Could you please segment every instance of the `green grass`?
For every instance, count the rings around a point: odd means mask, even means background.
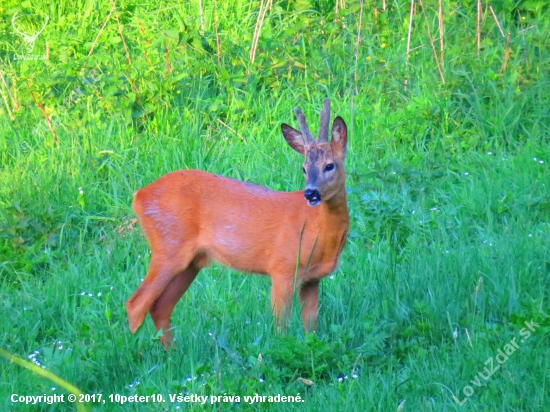
[[[335,20],[331,2],[276,1],[264,24],[256,62],[251,65],[248,55],[259,5],[252,2],[217,2],[221,57],[217,63],[213,2],[203,1],[205,30],[201,29],[197,2],[146,4],[130,0],[117,10],[133,63],[128,64],[114,16],[108,23],[91,56],[86,57],[110,9],[110,2],[3,2],[0,11],[0,66],[12,95],[16,88],[20,109],[15,111],[5,85],[0,87],[16,120],[11,121],[4,99],[0,105],[0,348],[43,366],[87,394],[102,394],[107,404],[93,403],[94,410],[171,410],[202,407],[169,400],[169,394],[239,395],[242,402],[207,405],[208,410],[353,410],[454,411],[544,411],[549,401],[550,287],[550,38],[548,6],[539,1],[517,9],[507,1],[495,2],[495,10],[506,32],[511,32],[508,66],[501,74],[505,44],[489,12],[483,15],[481,53],[476,57],[474,2],[445,2],[445,85],[440,82],[421,11],[415,16],[411,47],[416,47],[406,68],[406,42],[410,1],[390,1],[387,12],[366,1],[357,66],[355,56],[359,2],[348,1],[346,10]],[[124,304],[146,274],[151,252],[130,211],[132,192],[172,170],[196,168],[286,191],[303,189],[299,156],[286,145],[279,128],[282,122],[296,124],[292,108],[301,106],[316,131],[319,110],[328,90],[335,114],[344,117],[351,131],[347,167],[351,228],[337,271],[321,283],[318,333],[304,336],[296,306],[287,332],[275,334],[270,306],[270,281],[265,277],[244,275],[216,265],[202,271],[177,306],[172,319],[178,349],[167,353],[160,344],[149,316],[134,336],[128,328]],[[30,406],[11,403],[10,394],[31,395],[66,393],[47,380],[0,359],[0,410],[69,410],[66,404]],[[15,61],[25,44],[12,30],[11,17],[17,11],[50,14],[50,23],[36,41],[34,54],[43,54],[48,40],[50,61]],[[471,382],[514,337],[519,347],[480,388]],[[167,403],[111,404],[107,395],[162,395]],[[300,395],[304,403],[245,404],[243,396]],[[29,88],[51,118],[59,142],[56,146]],[[541,325],[526,339],[523,330],[531,319]],[[428,6],[432,34],[437,32],[437,13]],[[452,397],[462,400],[468,384],[474,392],[461,407]]]

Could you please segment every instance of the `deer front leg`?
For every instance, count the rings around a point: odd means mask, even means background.
[[[291,311],[292,305],[293,288],[292,277],[290,281],[284,276],[272,276],[271,304],[276,323],[280,329],[286,328]]]
[[[318,315],[318,300],[319,280],[315,279],[302,284],[300,290],[300,302],[302,305],[302,311],[301,315],[304,328],[306,332],[316,331]]]
[[[170,320],[174,307],[186,291],[197,275],[200,269],[191,264],[188,268],[181,272],[173,278],[153,304],[149,310],[157,332],[162,329],[164,334],[160,338],[160,340],[167,351],[173,341],[173,335],[170,329]]]

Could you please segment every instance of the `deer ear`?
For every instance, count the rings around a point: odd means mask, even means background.
[[[281,126],[281,130],[285,139],[290,146],[297,152],[305,156],[305,150],[304,148],[305,144],[303,136],[300,132],[288,125],[283,123]]]
[[[332,127],[332,133],[331,148],[338,153],[345,157],[346,153],[347,145],[347,127],[343,119],[339,116],[335,118]]]

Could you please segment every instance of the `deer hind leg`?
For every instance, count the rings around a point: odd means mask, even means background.
[[[319,280],[312,280],[301,285],[300,292],[300,302],[302,305],[302,311],[301,315],[304,328],[306,332],[311,331],[315,331],[317,326],[318,312],[318,300]]]
[[[170,327],[170,318],[176,304],[187,290],[190,285],[196,277],[201,268],[196,266],[193,261],[187,268],[176,275],[165,288],[160,295],[154,302],[150,309],[150,313],[157,332],[162,329],[165,334],[159,338],[166,350],[169,349],[170,345],[173,341],[173,336]]]
[[[162,293],[170,282],[187,268],[191,262],[193,257],[193,249],[185,248],[180,254],[170,257],[163,253],[158,254],[153,253],[149,269],[146,277],[138,288],[130,298],[126,301],[126,307],[129,320],[130,331],[134,333],[142,323],[147,313],[153,304]]]

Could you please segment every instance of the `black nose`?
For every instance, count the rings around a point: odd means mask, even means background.
[[[306,189],[304,193],[304,196],[306,200],[311,201],[320,201],[321,199],[321,197],[319,191],[316,189]]]

